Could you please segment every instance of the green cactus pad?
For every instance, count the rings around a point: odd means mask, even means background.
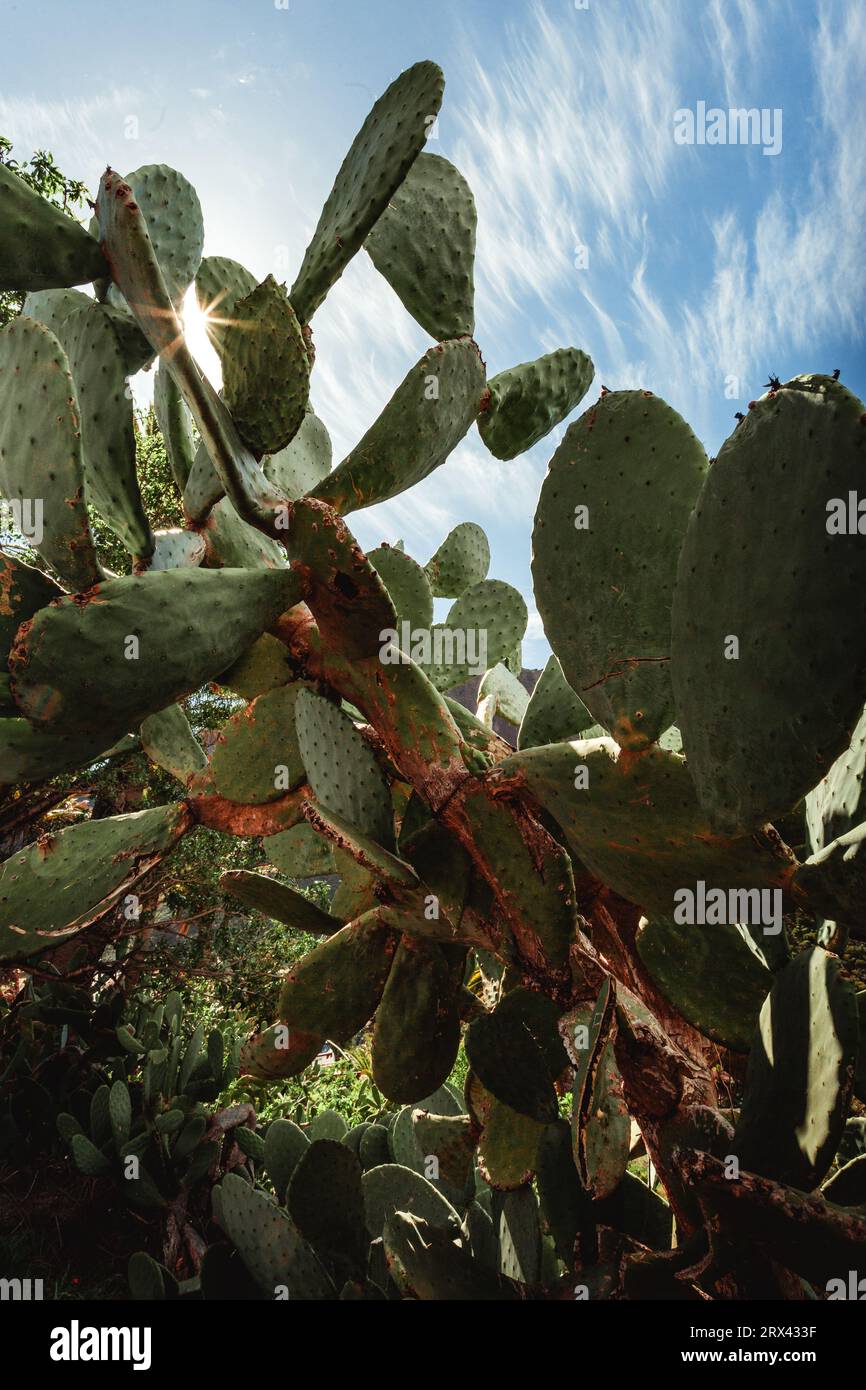
[[[402,642],[402,623],[408,623],[410,630],[429,629],[433,619],[433,598],[425,572],[413,559],[404,552],[384,544],[367,552],[367,558],[377,571],[391,598],[396,611],[400,640],[397,645],[403,650],[409,643]]]
[[[96,1177],[107,1176],[111,1171],[111,1164],[104,1154],[91,1141],[85,1134],[77,1134],[72,1136],[70,1144],[75,1165],[82,1174],[88,1177]]]
[[[334,854],[330,844],[314,831],[308,824],[299,825],[264,839],[263,850],[267,862],[286,875],[297,878],[302,878],[327,875],[335,872]]]
[[[866,434],[863,402],[828,377],[800,377],[760,400],[721,448],[693,513],[680,557],[673,613],[672,673],[679,726],[700,802],[718,827],[748,829],[789,811],[827,772],[849,743],[866,697],[866,655],[861,638],[866,607],[866,548],[859,534],[829,534],[831,503],[861,489],[866,475]],[[731,636],[739,640],[738,659],[726,659]]]
[[[477,851],[495,871],[502,897],[520,918],[528,951],[537,950],[539,945],[553,968],[563,968],[576,931],[574,880],[568,855],[558,844],[537,842],[531,848],[522,837],[514,820],[503,807],[490,799],[480,790],[465,794],[464,808],[473,825]]]
[[[474,523],[464,522],[452,529],[424,568],[434,596],[441,597],[459,598],[464,591],[486,579],[490,562],[489,542],[483,529]]]
[[[708,465],[704,450],[684,420],[661,399],[643,390],[608,393],[571,425],[552,459],[541,493],[534,524],[532,569],[537,602],[546,633],[568,683],[598,721],[626,747],[654,741],[673,722],[674,706],[669,672],[671,607],[679,549]]]
[[[196,567],[204,560],[206,553],[205,541],[199,533],[178,528],[170,528],[153,532],[154,551],[150,557],[134,567],[136,573],[159,570]]]
[[[748,1052],[751,1047],[756,1020],[773,980],[772,974],[760,957],[747,930],[739,925],[681,925],[668,918],[656,917],[642,919],[636,939],[636,948],[645,967],[663,994],[681,1015],[708,1037],[737,1052]]]
[[[594,367],[588,355],[575,348],[562,348],[532,361],[518,365],[495,376],[488,383],[490,394],[489,401],[478,417],[479,432],[486,446],[493,455],[502,460],[512,459],[530,448],[570,414],[583,398],[594,377]]]
[[[731,1150],[739,1159],[741,1168],[809,1192],[825,1176],[837,1151],[847,1115],[858,1048],[858,1011],[854,988],[840,976],[840,962],[817,946],[803,951],[778,974],[762,1008],[754,1037],[741,1110]]]
[[[197,772],[207,766],[207,757],[194,735],[184,712],[176,703],[142,721],[140,733],[142,748],[151,760],[185,784]]]
[[[380,1236],[386,1224],[396,1211],[412,1213],[439,1229],[448,1230],[454,1238],[460,1234],[460,1220],[454,1207],[428,1180],[412,1169],[393,1162],[364,1172],[362,1182],[367,1230],[373,1238]]]
[[[813,856],[817,855],[835,839],[850,831],[866,818],[866,786],[863,781],[866,770],[866,710],[864,710],[852,736],[850,746],[836,761],[826,775],[808,795],[805,800],[805,810],[808,844]],[[835,923],[825,922],[824,927],[832,932]]]
[[[141,167],[126,176],[145,219],[149,236],[173,304],[179,309],[187,290],[192,283],[200,266],[204,236],[202,210],[195,189],[182,174],[165,164],[154,164]]]
[[[484,384],[484,367],[476,345],[469,339],[457,339],[432,347],[411,370],[362,440],[312,493],[343,514],[392,498],[418,483],[442,464],[471,427]]]
[[[66,321],[75,309],[94,305],[92,297],[76,289],[55,289],[34,292],[26,296],[22,313],[37,320],[51,330],[65,348]],[[130,318],[128,312],[123,312],[106,303],[98,305],[100,313],[110,321],[118,337],[127,375],[131,376],[153,363],[154,353],[152,347],[138,327]]]
[[[525,633],[528,616],[525,601],[514,587],[499,580],[485,580],[465,590],[452,606],[444,624],[432,628],[430,651],[421,648],[418,662],[433,685],[442,692],[461,684],[472,674],[480,674],[508,656]]]
[[[98,243],[81,225],[33,190],[4,164],[0,163],[0,290],[39,290],[81,284],[107,276],[109,269]]]
[[[11,555],[0,552],[0,659],[4,664],[17,630],[22,623],[31,619],[35,613],[63,594],[63,590],[50,576]]]
[[[544,1055],[530,1032],[518,1018],[508,1013],[500,1014],[498,1010],[474,1020],[468,1028],[464,1043],[470,1066],[483,1085],[497,1100],[540,1124],[550,1123],[558,1113],[555,1093]]]
[[[236,305],[256,288],[257,278],[240,263],[232,258],[211,256],[202,258],[195,276],[195,289],[198,306],[205,318],[205,327],[209,338],[216,351],[221,354],[223,350],[225,329],[236,318]]]
[[[529,696],[525,688],[501,661],[485,673],[478,690],[478,706],[479,712],[484,708],[483,722],[492,725],[493,717],[498,716],[515,726],[520,726],[528,706]]]
[[[177,1284],[167,1270],[144,1251],[136,1251],[130,1256],[127,1267],[127,1280],[133,1301],[162,1301],[168,1297],[167,1289],[173,1289],[173,1296],[177,1296]]]
[[[474,334],[474,263],[477,217],[472,191],[461,173],[447,160],[435,154],[420,153],[364,244],[375,266],[393,288],[408,311],[430,335],[440,341]]]
[[[182,493],[186,486],[196,453],[193,434],[192,417],[176,383],[164,363],[160,361],[154,380],[153,405],[159,427],[163,437],[172,474],[178,488]]]
[[[370,1125],[361,1138],[359,1146],[359,1158],[365,1171],[390,1162],[390,1151],[388,1129],[383,1125],[374,1123]]]
[[[210,760],[214,786],[218,794],[234,802],[258,805],[279,799],[302,783],[305,775],[295,731],[295,710],[299,692],[310,687],[297,682],[279,687],[258,697],[245,708],[234,713],[220,731]]]
[[[13,785],[19,782],[38,782],[77,768],[83,768],[95,760],[112,752],[117,734],[96,733],[64,735],[42,733],[24,718],[0,718],[0,785]]]
[[[264,1168],[273,1185],[279,1201],[283,1202],[289,1181],[297,1165],[310,1146],[310,1140],[300,1127],[291,1120],[279,1118],[270,1123],[265,1133]]]
[[[189,812],[183,803],[174,803],[154,809],[77,824],[44,835],[33,844],[11,856],[0,868],[0,960],[23,959],[83,929],[116,903],[151,868],[156,865],[191,825]]]
[[[399,1103],[415,1101],[437,1089],[451,1073],[460,1043],[460,1022],[457,1010],[458,993],[462,980],[462,951],[456,961],[450,960],[444,949],[434,942],[404,935],[397,949],[376,1016],[372,1042],[373,1079],[380,1092],[389,1100]]]
[[[125,1082],[119,1080],[114,1082],[109,1091],[108,1102],[108,1108],[111,1132],[116,1147],[119,1151],[126,1143],[129,1138],[132,1121],[132,1105],[129,1089]]]
[[[237,1248],[247,1268],[262,1292],[269,1298],[277,1297],[280,1290],[286,1290],[290,1299],[326,1299],[335,1297],[334,1286],[311,1246],[301,1236],[283,1211],[268,1197],[235,1174],[228,1173],[220,1185],[220,1223]]]
[[[404,839],[401,834],[400,853],[438,901],[440,916],[431,920],[418,914],[417,934],[445,941],[453,941],[458,930],[467,931],[467,925],[462,923],[464,907],[469,893],[473,865],[465,849],[440,823],[434,820],[427,820],[418,830]]]
[[[446,1233],[429,1227],[428,1223],[400,1210],[387,1222],[384,1232],[385,1253],[390,1276],[404,1297],[427,1301],[463,1302],[508,1301],[519,1299],[520,1290],[515,1282],[473,1260],[468,1250],[453,1243]]]
[[[598,736],[591,729],[603,732],[595,723],[589,711],[565,680],[558,658],[552,655],[545,666],[533,690],[519,730],[517,744],[519,750],[560,742],[573,738]]]
[[[88,732],[134,726],[173,701],[196,690],[239,657],[256,637],[299,597],[299,580],[290,571],[200,570],[165,571],[111,580],[92,589],[83,603],[66,597],[38,613],[24,636],[20,635],[10,661],[14,698],[27,717],[50,730]],[[137,659],[129,659],[125,653],[138,650]]]
[[[290,683],[293,675],[288,666],[289,654],[287,648],[276,638],[266,632],[226,671],[220,674],[218,684],[249,701],[272,689]]]
[[[302,689],[295,700],[295,720],[301,760],[311,787],[322,808],[344,819],[387,849],[394,847],[393,813],[387,781],[374,756],[353,723],[339,708],[309,689]]]
[[[485,1089],[478,1078],[471,1073],[467,1078],[467,1098],[470,1114],[481,1129],[477,1153],[478,1169],[484,1180],[495,1190],[504,1191],[516,1189],[529,1181],[536,1167],[538,1149],[546,1125],[518,1112],[498,1100]]]
[[[724,837],[713,831],[697,802],[686,764],[682,756],[654,746],[637,755],[622,751],[610,738],[561,743],[519,752],[499,765],[496,775],[507,779],[516,774],[541,804],[558,821],[578,858],[614,891],[652,913],[672,917],[676,904],[675,893],[702,880],[709,889],[786,889],[796,861],[773,833]]]
[[[432,1157],[436,1158],[441,1179],[455,1189],[463,1189],[472,1178],[474,1154],[478,1135],[469,1115],[438,1115],[417,1107],[412,1112],[412,1124],[417,1147],[425,1161]]]
[[[57,574],[77,591],[85,590],[101,578],[85,504],[78,405],[66,355],[53,333],[33,320],[19,316],[0,330],[0,485],[6,500],[22,502],[22,516],[27,520],[27,505],[41,501],[43,537],[37,549]],[[32,389],[31,377],[39,380],[39,391]]]
[[[395,935],[381,926],[373,912],[337,932],[292,966],[284,980],[280,996],[279,1015],[292,1029],[327,1037],[342,1046],[349,1042],[374,1014],[382,995],[396,947]]]
[[[307,1132],[311,1142],[324,1139],[341,1142],[345,1139],[348,1132],[348,1125],[343,1116],[333,1109],[326,1109],[318,1112],[310,1122]]]
[[[850,928],[855,935],[866,938],[866,823],[863,823],[832,842],[797,868],[793,878],[793,886],[798,897],[808,908],[829,920]]]
[[[343,876],[345,857],[351,857],[364,872],[375,879],[399,888],[418,889],[418,878],[411,865],[381,847],[379,843],[362,834],[347,820],[310,801],[305,801],[300,809],[306,820],[316,831],[330,840],[336,853],[343,855],[343,863],[338,864],[338,872]],[[398,911],[393,925],[401,930],[406,926],[405,913]],[[409,920],[414,925],[415,918],[410,916]]]
[[[548,1073],[555,1082],[570,1064],[557,1026],[563,1010],[545,994],[519,986],[503,994],[496,1008],[498,1018],[516,1018],[531,1033],[543,1055]]]
[[[614,1193],[625,1173],[629,1155],[631,1122],[622,1094],[622,1081],[615,1059],[613,1042],[609,1039],[601,1049],[594,1067],[591,1084],[587,1089],[587,1102],[575,1134],[574,1145],[579,1156],[579,1170],[584,1187],[600,1201]]]
[[[220,876],[220,884],[222,888],[247,906],[273,919],[284,923],[299,931],[322,936],[331,936],[343,927],[342,920],[319,908],[306,897],[283,884],[263,874],[245,870],[228,870]]]
[[[333,913],[347,923],[354,920],[378,905],[376,894],[377,878],[346,852],[335,844],[322,840],[323,845],[333,852],[334,868],[339,876],[340,882],[330,905]]]
[[[282,286],[269,276],[235,306],[235,318],[222,329],[223,343],[222,366],[224,396],[242,439],[256,456],[275,453],[285,448],[298,431],[304,419],[309,392],[310,362],[303,334]]]
[[[308,322],[386,208],[420,152],[441,105],[445,79],[439,67],[433,62],[419,62],[402,73],[375,103],[350,147],[326,202],[290,296],[301,324]]]
[[[495,1194],[492,1203],[494,1218],[498,1227],[500,1254],[500,1269],[503,1274],[526,1284],[537,1284],[541,1278],[542,1242],[537,1198],[532,1188],[528,1186],[503,1194]]]
[[[125,359],[116,330],[95,301],[71,313],[65,323],[64,341],[79,403],[81,439],[87,496],[133,555],[147,557],[152,553],[154,542],[137,481],[135,433],[132,400],[128,390]]]
[[[225,496],[213,509],[201,531],[206,551],[206,564],[208,568],[251,569],[286,569],[287,561],[283,547],[276,541],[249,524],[239,516],[230,500]]]
[[[200,439],[194,453],[191,465],[186,479],[183,485],[183,503],[186,516],[199,523],[205,520],[211,508],[225,496],[225,489],[223,483],[212,462],[207,444],[204,439]]]
[[[263,471],[280,496],[294,501],[309,493],[329,475],[332,462],[332,449],[330,437],[322,421],[308,408],[297,432],[286,447],[262,460]]]
[[[239,1075],[248,1075],[262,1081],[284,1079],[298,1074],[310,1064],[319,1052],[324,1040],[322,1035],[305,1033],[295,1028],[287,1029],[284,1024],[277,1023],[259,1034],[255,1034],[244,1043],[241,1053],[239,1068]]]
[[[291,1176],[286,1197],[286,1206],[296,1228],[320,1255],[329,1259],[345,1260],[351,1268],[362,1271],[368,1243],[365,1230],[365,1207],[362,1186],[362,1170],[358,1158],[342,1142],[326,1138],[314,1140],[300,1158]]]

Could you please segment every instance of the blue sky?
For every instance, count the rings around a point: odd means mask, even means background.
[[[841,368],[843,381],[866,395],[864,209],[866,202],[866,4],[851,0],[549,0],[366,0],[242,0],[110,0],[0,0],[7,63],[0,101],[0,126],[22,158],[39,146],[51,149],[66,172],[94,184],[107,162],[124,173],[157,160],[177,167],[196,185],[205,212],[206,253],[233,255],[261,277],[270,271],[291,283],[340,161],[373,100],[406,65],[432,57],[446,70],[445,102],[430,149],[455,161],[474,189],[479,215],[476,334],[491,374],[564,344],[585,348],[596,362],[596,387],[653,389],[686,416],[712,456],[769,374]],[[511,464],[491,459],[474,429],[444,467],[412,492],[350,520],[364,546],[400,537],[422,563],[458,519],[481,522],[492,540],[492,574],[518,585],[531,604],[526,664],[541,664],[548,650],[530,597],[530,530],[539,487],[561,429]],[[361,252],[316,316],[313,402],[331,432],[338,460],[359,438],[429,341]],[[781,110],[781,150],[766,156],[760,145],[676,143],[675,112],[708,107]]]

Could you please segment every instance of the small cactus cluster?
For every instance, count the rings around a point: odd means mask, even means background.
[[[284,976],[278,1020],[245,1043],[239,1067],[261,1081],[299,1073],[328,1039],[344,1045],[371,1021],[374,1082],[402,1111],[392,1125],[302,1144],[292,1130],[239,1128],[237,1146],[275,1185],[271,1197],[238,1170],[216,1188],[216,1222],[229,1240],[203,1265],[202,1290],[249,1278],[265,1296],[364,1297],[395,1290],[414,1298],[528,1296],[578,1285],[591,1297],[804,1297],[866,1258],[863,1155],[837,1166],[854,1097],[865,1100],[863,1010],[839,956],[848,934],[866,936],[866,816],[863,802],[866,546],[857,489],[866,490],[866,411],[835,374],[775,379],[711,461],[680,414],[649,390],[607,390],[563,431],[542,486],[533,531],[534,596],[554,653],[530,696],[519,681],[527,606],[513,587],[488,577],[489,543],[477,524],[458,525],[421,565],[398,545],[362,552],[345,517],[401,493],[438,470],[474,423],[493,457],[511,460],[565,421],[587,393],[595,370],[585,352],[569,346],[488,378],[474,334],[475,202],[459,171],[422,148],[443,96],[442,72],[427,61],[405,71],[375,104],[348,152],[291,288],[222,256],[203,257],[202,214],[192,185],[164,165],[101,178],[89,231],[58,213],[0,164],[0,287],[27,292],[23,315],[0,330],[0,492],[12,503],[42,502],[41,570],[0,557],[0,783],[25,785],[92,762],[135,738],[179,783],[172,804],[50,833],[0,865],[0,962],[28,962],[93,924],[198,825],[263,839],[265,862],[290,877],[334,872],[340,884],[326,913],[267,873],[231,872],[223,885],[241,901],[323,939]],[[433,342],[358,443],[333,467],[327,430],[310,406],[315,311],[362,246]],[[153,531],[139,495],[128,376],[157,360],[153,398],[188,521],[174,531]],[[142,1022],[146,1142],[175,1154],[192,1119],[172,1098],[181,1065],[162,1023]],[[89,1133],[67,1126],[78,1162],[110,1166],[125,1149],[129,1096],[122,1078],[94,1097]],[[207,759],[177,703],[210,681],[244,698]],[[193,283],[222,366],[222,395],[203,376],[184,339],[182,297]],[[95,507],[131,553],[131,575],[107,573],[90,532]],[[419,1108],[449,1077],[462,1036],[471,1069],[464,1104]],[[749,1070],[736,1111],[719,1092],[718,1047]],[[819,943],[795,954],[784,924],[796,910],[822,922]],[[657,1187],[642,1186],[627,1169],[637,1143],[645,1148]],[[475,714],[448,695],[472,673],[482,677]],[[153,1293],[164,1276],[136,1256],[135,1279]],[[439,1164],[438,1188],[418,1171],[414,1145]],[[453,601],[446,620],[434,622],[434,598]]]
[[[243,1106],[210,1114],[205,1102],[215,1100],[237,1074],[239,1047],[234,1045],[227,1056],[222,1033],[214,1028],[205,1039],[203,1025],[198,1025],[187,1040],[182,1033],[182,999],[173,990],[162,1003],[138,1003],[134,1021],[118,1023],[115,1030],[117,1056],[109,1062],[107,1079],[88,1095],[81,1091],[74,1097],[76,1113],[61,1111],[56,1118],[57,1129],[80,1173],[88,1177],[113,1179],[119,1191],[133,1206],[164,1213],[172,1207],[175,1219],[198,1183],[221,1176],[225,1134],[253,1121],[251,1106]]]

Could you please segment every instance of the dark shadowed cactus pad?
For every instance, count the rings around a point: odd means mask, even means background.
[[[707,467],[705,452],[685,420],[660,398],[642,390],[608,393],[571,425],[551,461],[534,520],[532,567],[535,593],[544,628],[567,681],[598,722],[626,747],[654,741],[673,722],[674,708],[669,672],[671,607],[679,548]]]

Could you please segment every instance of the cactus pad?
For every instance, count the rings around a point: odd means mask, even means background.
[[[388,205],[421,150],[441,104],[445,78],[435,62],[419,62],[402,73],[375,103],[347,153],[321,215],[290,296],[301,324],[307,323]]]
[[[284,980],[279,1005],[280,1018],[293,1030],[328,1037],[341,1046],[347,1044],[374,1014],[384,989],[396,946],[394,934],[380,926],[375,913],[371,913],[337,932],[292,966]]]
[[[645,967],[661,991],[681,1015],[708,1037],[737,1052],[748,1052],[751,1046],[757,1017],[772,984],[772,975],[755,948],[749,932],[739,925],[713,924],[685,925],[658,916],[642,920],[636,939],[637,951]]]
[[[853,986],[840,976],[840,962],[817,946],[803,951],[779,973],[762,1008],[755,1033],[741,1110],[731,1151],[738,1156],[741,1168],[809,1192],[825,1176],[835,1155],[844,1128],[858,1048],[858,1010]]]
[[[557,657],[551,655],[533,690],[519,729],[517,744],[519,750],[555,743],[573,738],[593,738],[604,732],[594,722],[593,717],[565,680]]]
[[[533,574],[536,597],[546,632],[567,681],[596,719],[626,748],[652,742],[673,722],[673,698],[669,674],[671,606],[679,548],[707,467],[705,452],[685,421],[661,399],[643,390],[608,393],[571,425],[552,459],[540,496],[533,533]]]
[[[472,192],[463,176],[449,161],[435,154],[420,153],[364,243],[378,271],[387,279],[409,312],[431,336],[440,341],[474,333],[474,262],[477,216]]]
[[[396,612],[398,624],[409,623],[411,629],[427,629],[431,626],[433,617],[433,598],[425,572],[413,559],[404,552],[384,544],[367,553],[367,558],[377,571],[393,602]]]
[[[300,690],[308,688],[297,682],[279,687],[258,697],[244,709],[234,713],[220,732],[211,760],[214,786],[219,795],[236,802],[255,805],[277,800],[304,781],[304,772],[295,731],[295,709]]]
[[[312,491],[330,472],[332,457],[331,440],[324,425],[311,409],[307,409],[297,433],[285,448],[263,459],[262,465],[265,475],[272,483],[280,496],[294,501]]]
[[[482,528],[474,523],[464,522],[453,528],[424,567],[434,596],[441,597],[459,598],[464,591],[486,579],[490,562],[490,552],[488,539]]]
[[[220,886],[245,905],[275,920],[285,923],[298,931],[329,937],[342,928],[342,921],[318,907],[306,897],[267,875],[247,870],[228,870],[220,876]]]
[[[78,405],[66,355],[54,334],[33,320],[19,316],[0,330],[0,486],[6,499],[21,502],[26,513],[26,505],[41,501],[43,534],[38,550],[59,576],[77,590],[87,589],[101,577],[91,536],[85,503]],[[37,372],[40,390],[30,390],[26,373]]]
[[[205,327],[209,338],[216,351],[221,354],[223,349],[225,328],[236,318],[236,304],[254,290],[257,284],[256,277],[237,261],[227,257],[204,257],[201,261],[195,276],[195,289],[198,306],[205,318]]]
[[[153,164],[140,167],[125,177],[145,218],[147,230],[171,298],[176,308],[181,308],[185,293],[193,281],[200,266],[204,235],[202,211],[195,189],[183,175],[165,164]]]
[[[81,284],[106,276],[108,267],[97,241],[78,223],[33,190],[4,164],[0,163],[0,290],[37,290]]]
[[[298,599],[298,579],[289,571],[193,570],[166,571],[111,580],[92,589],[83,603],[67,596],[39,612],[20,636],[9,662],[15,699],[28,718],[59,732],[86,732],[130,727],[213,678],[241,654],[269,623]]]
[[[829,534],[828,504],[863,488],[866,471],[865,405],[839,383],[825,377],[800,377],[760,400],[721,448],[692,515],[680,557],[673,613],[672,673],[679,724],[700,803],[721,829],[750,829],[790,810],[825,774],[848,745],[866,698],[866,655],[861,638],[866,607],[866,548],[858,534]],[[730,658],[732,636],[738,640],[737,659]]]
[[[443,464],[471,426],[484,385],[484,369],[478,349],[471,339],[457,339],[432,347],[411,370],[373,425],[350,453],[312,493],[345,514],[388,499],[415,485]]]
[[[373,1077],[377,1087],[387,1099],[400,1103],[416,1101],[438,1088],[451,1073],[460,1043],[460,1023],[457,1010],[457,996],[461,984],[463,952],[458,951],[457,961],[448,960],[447,949],[434,942],[404,935],[397,949],[376,1017],[372,1042]]]
[[[191,825],[189,812],[182,802],[149,810],[76,824],[43,836],[32,845],[12,855],[0,868],[0,960],[23,959],[81,930],[108,909],[162,858]]]
[[[233,320],[224,327],[222,363],[224,397],[243,441],[257,457],[284,449],[297,433],[304,419],[309,392],[310,362],[303,335],[283,287],[270,276],[236,304]]]
[[[610,738],[562,743],[523,751],[501,763],[496,775],[518,774],[542,806],[557,819],[580,861],[616,892],[654,914],[673,915],[676,891],[702,880],[710,887],[724,889],[786,888],[796,861],[774,833],[723,837],[714,832],[698,805],[685,761],[680,755],[653,746],[637,756],[621,752]]]
[[[394,846],[393,815],[387,782],[372,753],[351,720],[329,701],[307,689],[299,692],[296,699],[295,716],[300,756],[313,792],[323,808],[341,817],[387,849]]]
[[[490,399],[478,417],[479,432],[486,446],[494,456],[502,460],[509,460],[530,448],[565,418],[579,403],[591,384],[594,374],[593,364],[585,353],[575,348],[562,348],[539,358],[504,371],[489,381]]]

